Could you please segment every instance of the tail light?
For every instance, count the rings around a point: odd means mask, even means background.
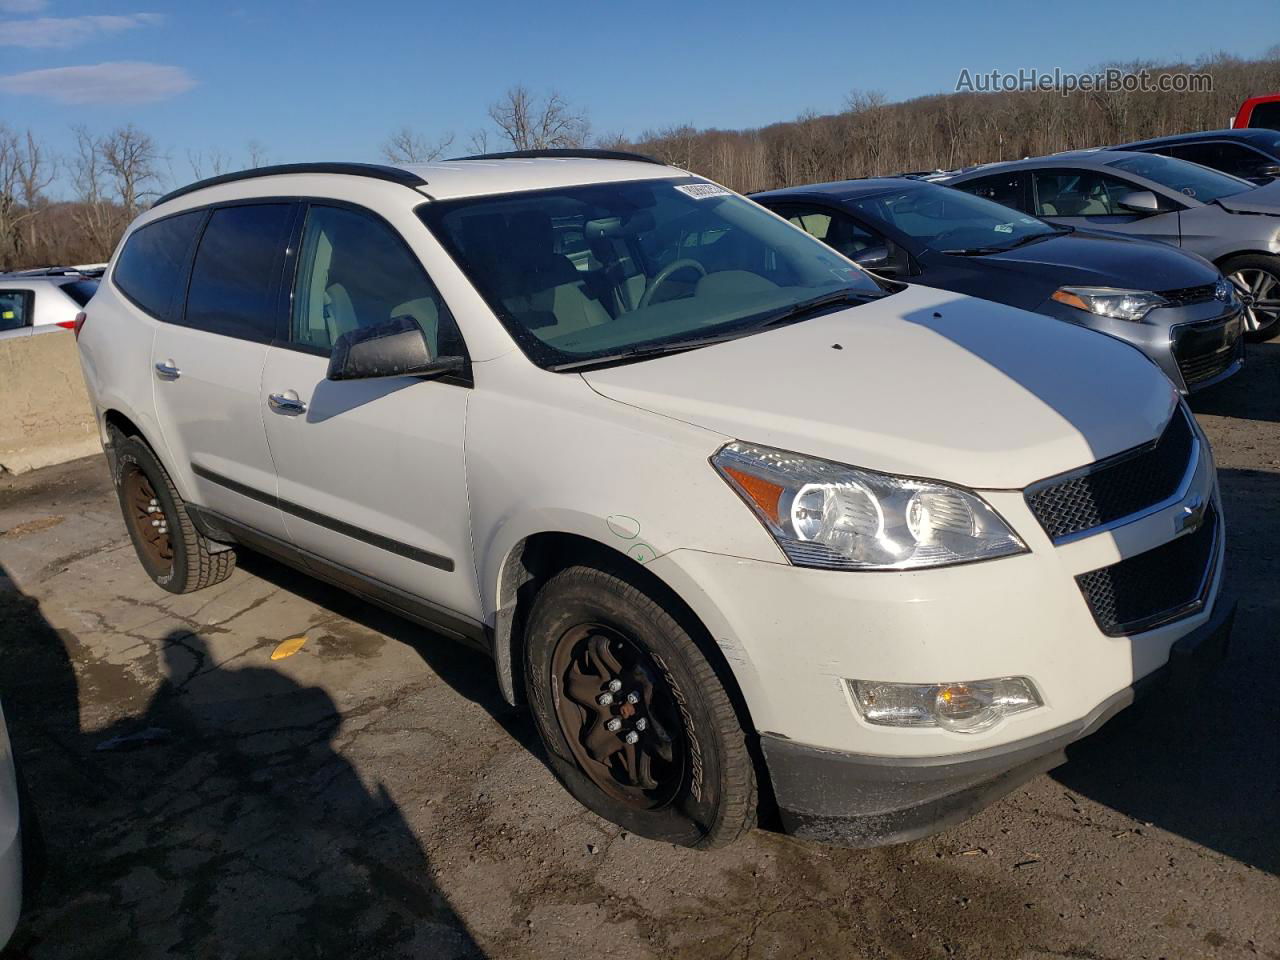
[[[72,328],[76,339],[78,339],[87,317],[86,313],[82,311],[77,314],[73,322]]]

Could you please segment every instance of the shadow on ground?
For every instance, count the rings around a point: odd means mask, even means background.
[[[50,627],[35,602],[0,574],[0,688],[18,761],[23,765],[44,845],[42,879],[26,905],[25,918],[4,956],[25,959],[51,954],[111,958],[165,952],[184,957],[475,957],[481,954],[462,921],[432,882],[432,866],[397,806],[382,787],[368,788],[331,742],[342,721],[328,694],[263,667],[230,668],[212,663],[199,633],[174,631],[156,649],[162,681],[143,710],[107,729],[83,733],[74,661],[81,662],[76,637]]]

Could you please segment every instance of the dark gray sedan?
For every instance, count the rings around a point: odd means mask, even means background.
[[[1090,328],[1132,344],[1156,362],[1184,394],[1221,381],[1239,369],[1243,356],[1241,309],[1228,282],[1204,259],[1149,242],[1057,226],[989,201],[915,179],[875,178],[791,188],[758,194],[751,197],[870,270],[899,279],[1005,303]]]
[[[1086,150],[978,167],[931,176],[931,180],[1035,214],[1054,223],[1157,240],[1200,254],[1218,266],[1236,287],[1245,309],[1246,328],[1262,338],[1280,332],[1280,180],[1262,186],[1186,161],[1163,155],[1112,150]]]

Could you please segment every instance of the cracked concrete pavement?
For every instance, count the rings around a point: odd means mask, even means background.
[[[1277,549],[1280,526],[1280,343],[1256,346],[1244,374],[1193,405],[1215,443],[1230,526],[1228,577],[1242,602],[1232,654],[1195,703],[1161,698],[1138,706],[1074,749],[1072,761],[937,837],[893,848],[854,851],[798,842],[761,829],[730,849],[700,854],[631,837],[579,808],[547,772],[527,717],[502,703],[485,658],[264,559],[246,554],[232,579],[204,592],[175,598],[152,586],[133,557],[101,457],[0,480],[0,695],[40,822],[39,886],[7,955],[15,958],[288,957],[558,957],[624,952],[630,957],[1123,958],[1280,957],[1280,700],[1276,699]],[[307,638],[298,654],[273,662],[276,644],[298,634]]]

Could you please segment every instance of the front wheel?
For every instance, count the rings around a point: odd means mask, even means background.
[[[529,703],[554,771],[569,792],[593,812],[639,835],[684,846],[708,848],[732,842],[754,826],[757,794],[754,770],[742,727],[717,671],[670,609],[618,575],[581,565],[557,573],[538,592],[528,620],[525,651],[525,680]]]
[[[1246,334],[1252,339],[1267,339],[1280,331],[1280,258],[1266,255],[1246,255],[1233,258],[1222,265],[1222,272],[1233,285],[1243,306]]]

